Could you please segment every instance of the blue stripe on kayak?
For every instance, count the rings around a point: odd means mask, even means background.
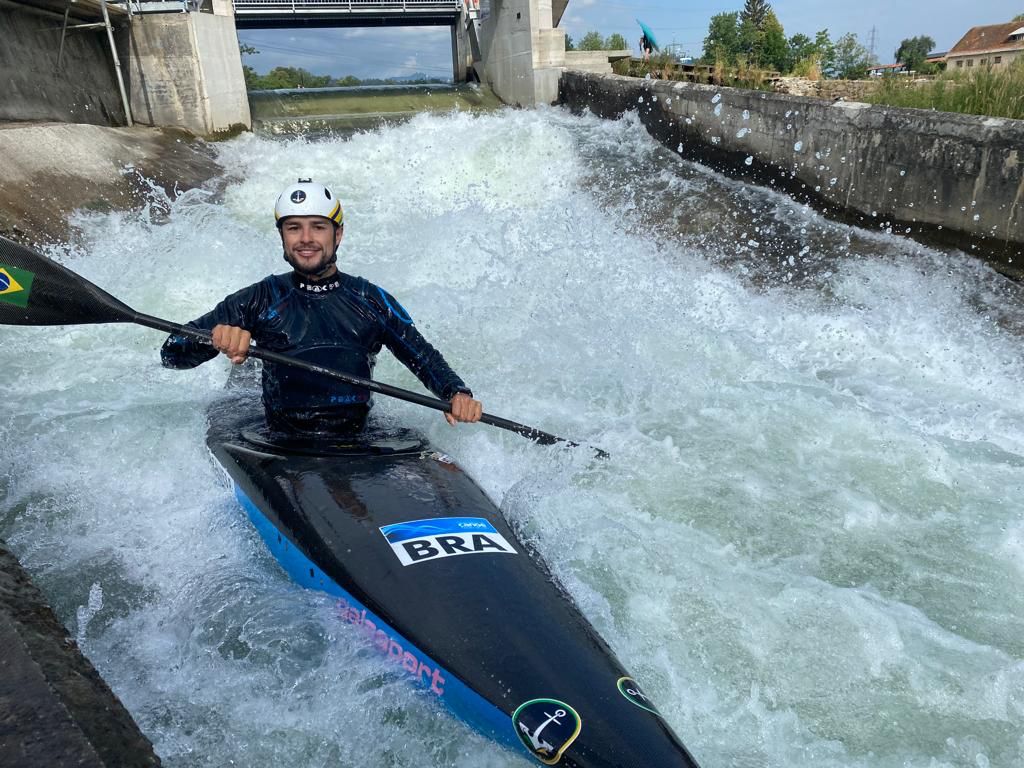
[[[435,695],[457,716],[473,728],[517,752],[524,750],[523,744],[516,735],[511,718],[470,688],[396,631],[333,580],[281,533],[248,496],[236,484],[234,493],[273,555],[293,580],[303,587],[320,590],[337,597],[340,618],[365,632],[366,639],[392,662],[401,667],[420,685]]]
[[[380,527],[381,531],[389,542],[393,544],[410,539],[444,534],[459,533],[498,533],[493,525],[484,518],[472,517],[450,517],[418,520],[392,524]]]

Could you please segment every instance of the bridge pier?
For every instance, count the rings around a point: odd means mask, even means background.
[[[464,12],[458,22],[451,26],[451,37],[453,64],[453,78],[456,83],[465,82],[469,79],[469,73],[473,63],[471,53],[471,49],[467,27],[467,19]]]
[[[559,80],[565,65],[565,33],[554,26],[552,0],[492,0],[490,16],[482,23],[481,40],[485,77],[495,94],[506,103],[521,106],[533,106],[553,103],[557,100]],[[559,2],[560,10],[564,10],[564,3]]]
[[[232,7],[228,0],[213,0],[213,13],[152,13],[135,15],[128,29],[127,49],[122,57],[127,62],[130,108],[137,122],[162,127],[182,127],[202,137],[239,128],[250,129],[251,120]]]

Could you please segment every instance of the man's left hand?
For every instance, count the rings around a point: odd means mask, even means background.
[[[458,393],[451,399],[451,411],[443,414],[450,425],[455,426],[457,422],[477,422],[481,417],[483,410],[482,404],[470,396],[464,393]]]

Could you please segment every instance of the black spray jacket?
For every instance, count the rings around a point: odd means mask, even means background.
[[[224,299],[209,313],[188,324],[208,331],[220,323],[247,329],[258,346],[325,367],[332,367],[363,378],[370,378],[381,346],[386,346],[436,396],[446,401],[459,392],[471,393],[438,352],[420,335],[408,313],[389,293],[362,278],[340,273],[321,283],[310,283],[295,273],[272,275]],[[293,367],[263,363],[263,402],[272,426],[310,431],[330,431],[361,426],[371,406],[369,391]],[[173,368],[192,368],[217,356],[215,348],[184,336],[170,335],[161,351],[163,365]]]

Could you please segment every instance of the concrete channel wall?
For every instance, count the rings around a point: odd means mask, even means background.
[[[733,177],[778,188],[831,216],[870,229],[890,231],[931,244],[955,246],[989,261],[997,269],[1016,277],[1024,277],[1024,121],[895,108],[704,85],[566,71],[560,81],[560,102],[578,113],[585,110],[613,119],[635,110],[650,134],[685,158],[697,161]]]
[[[0,48],[0,84],[4,90],[0,102],[0,121],[50,121],[84,123],[98,125],[125,125],[125,119],[105,30],[69,30],[65,39],[63,53],[59,56],[63,19],[61,15],[34,8],[17,9],[0,7],[0,28],[3,38]]]
[[[44,766],[48,768],[156,768],[161,764],[148,739],[142,735],[127,711],[70,638],[14,556],[0,540],[0,766]]]

